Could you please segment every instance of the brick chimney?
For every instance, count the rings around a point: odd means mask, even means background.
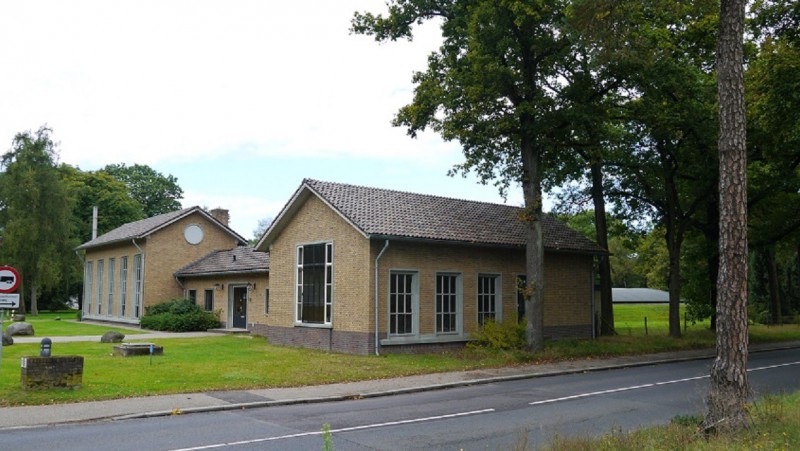
[[[218,207],[209,211],[210,215],[226,226],[228,226],[230,217],[229,210]]]

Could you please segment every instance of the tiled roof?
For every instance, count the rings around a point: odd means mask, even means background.
[[[231,234],[242,243],[247,241],[237,234],[231,229],[218,221],[199,207],[195,206],[176,211],[163,214],[137,221],[125,224],[94,239],[80,245],[75,249],[83,249],[135,239],[140,239],[171,223],[180,219],[196,211],[204,215],[209,219],[215,222]]]
[[[487,245],[524,246],[526,242],[525,224],[520,219],[521,208],[503,205],[359,186],[305,179],[299,191],[307,188],[320,197],[364,234],[372,238],[404,238],[422,240],[447,241]],[[545,249],[597,253],[604,252],[597,244],[549,215],[544,215],[542,231]]]
[[[242,246],[235,249],[215,251],[176,271],[175,275],[180,277],[225,274],[257,273],[261,272],[266,273],[269,271],[269,254],[265,252],[260,252],[251,247],[246,247]]]

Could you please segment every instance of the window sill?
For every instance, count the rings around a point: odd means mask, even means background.
[[[332,329],[332,324],[309,323],[298,322],[294,322],[294,327],[316,328],[328,329]]]
[[[381,346],[406,345],[415,344],[451,343],[471,341],[470,337],[460,334],[452,334],[448,335],[433,335],[415,336],[393,337],[380,340]]]

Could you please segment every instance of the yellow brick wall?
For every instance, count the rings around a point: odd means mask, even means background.
[[[334,274],[333,295],[333,325],[339,331],[361,331],[364,327],[364,317],[370,310],[370,286],[369,241],[341,217],[316,197],[312,195],[304,202],[288,225],[281,232],[270,248],[270,270],[271,304],[268,325],[290,327],[294,325],[295,311],[296,255],[298,245],[323,242],[333,242],[333,270]]]
[[[294,217],[273,242],[270,249],[271,315],[264,321],[268,326],[291,327],[295,324],[296,245],[321,242],[334,242],[334,310],[333,329],[340,331],[374,333],[374,261],[385,244],[384,240],[368,240],[324,203],[312,194],[297,211]],[[419,292],[419,334],[430,336],[435,334],[435,275],[442,272],[460,274],[463,293],[463,332],[465,336],[477,329],[477,282],[479,274],[499,275],[503,318],[515,319],[517,314],[517,275],[525,273],[523,249],[497,248],[390,240],[390,246],[380,260],[379,317],[381,334],[387,333],[388,311],[388,279],[391,270],[410,270],[418,272]],[[591,284],[592,256],[548,252],[545,258],[545,326],[591,325]]]
[[[199,213],[194,213],[150,235],[142,247],[146,252],[145,260],[144,289],[144,305],[146,306],[183,296],[183,292],[173,276],[174,272],[186,265],[216,250],[227,250],[237,246],[235,238],[204,217]],[[203,241],[196,245],[189,244],[184,238],[184,228],[191,224],[197,224],[203,229],[204,235]]]
[[[182,296],[184,292],[173,276],[175,271],[215,250],[231,249],[237,246],[235,238],[198,213],[194,213],[154,233],[144,240],[137,240],[136,244],[143,250],[143,263],[144,267],[142,300],[140,315],[144,314],[144,307]],[[141,253],[130,240],[112,245],[88,249],[85,256],[85,262],[93,262],[91,311],[87,313],[89,317],[107,318],[111,320],[138,321],[134,316],[134,255]],[[128,256],[127,289],[126,311],[123,318],[120,311],[120,276],[121,260],[122,256]],[[200,244],[190,245],[183,237],[184,228],[190,224],[197,224],[204,230],[204,238]],[[103,306],[101,315],[97,317],[97,272],[99,259],[104,261],[103,288]],[[115,258],[114,279],[114,297],[112,313],[107,310],[109,258]]]
[[[134,256],[140,252],[130,243],[122,243],[115,246],[87,251],[86,262],[93,262],[92,288],[90,287],[91,302],[89,315],[97,315],[98,265],[98,261],[104,261],[102,308],[101,317],[113,317],[133,320],[134,293],[133,270]],[[128,256],[126,309],[124,318],[121,315],[120,301],[121,285],[120,273],[123,256]],[[108,312],[107,303],[109,288],[108,283],[109,259],[115,258],[115,264],[113,280],[114,284],[113,303],[112,311]],[[84,293],[84,310],[85,312],[88,293]]]
[[[204,308],[205,290],[212,290],[213,296],[213,311],[218,314],[220,319],[226,326],[230,326],[229,309],[230,290],[232,286],[246,286],[249,282],[252,288],[249,293],[246,318],[248,325],[255,323],[266,323],[269,317],[265,313],[265,304],[266,290],[269,286],[269,276],[265,274],[245,274],[243,275],[231,275],[207,277],[194,277],[183,280],[187,298],[189,290],[196,290],[197,296],[197,304]]]

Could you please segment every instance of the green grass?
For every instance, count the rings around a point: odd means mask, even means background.
[[[680,340],[669,337],[666,328],[653,330],[645,337],[643,328],[620,331],[620,335],[590,340],[563,340],[546,342],[546,351],[533,355],[518,351],[500,351],[468,348],[460,352],[420,355],[353,356],[269,345],[264,338],[245,336],[220,336],[200,338],[161,339],[156,343],[164,347],[164,356],[154,356],[152,366],[148,357],[112,357],[113,345],[96,342],[53,343],[53,355],[82,355],[85,359],[82,389],[76,390],[48,390],[37,392],[21,392],[20,387],[20,357],[39,355],[39,343],[19,343],[4,348],[0,370],[0,407],[27,404],[45,404],[191,392],[314,385],[450,371],[455,371],[576,359],[591,359],[605,357],[715,347],[715,337],[706,325],[689,329]],[[60,322],[55,320],[56,314],[43,314],[37,317],[30,317],[39,337],[62,335],[98,335],[113,328],[69,321],[64,313]],[[800,325],[750,326],[750,338],[753,343],[800,339]],[[639,307],[622,306],[614,311],[624,323],[626,315],[640,315],[643,310]],[[666,305],[646,306],[648,314],[663,316]],[[127,336],[126,341],[136,341],[136,334],[143,331],[122,330]]]
[[[732,436],[712,436],[708,438],[699,433],[698,426],[702,418],[685,417],[677,418],[667,425],[641,429],[629,432],[613,431],[600,438],[569,438],[555,437],[547,449],[562,451],[577,451],[590,450],[594,451],[639,450],[703,450],[714,451],[743,450],[783,450],[800,449],[800,391],[786,396],[767,396],[750,407],[751,419],[751,429]]]
[[[0,406],[32,405],[202,391],[301,386],[386,378],[398,376],[482,368],[508,364],[508,358],[500,355],[470,353],[418,355],[357,356],[299,349],[269,345],[265,339],[259,337],[226,335],[212,337],[157,340],[157,344],[164,347],[164,356],[153,356],[151,365],[149,356],[131,357],[111,356],[114,345],[95,342],[53,343],[53,355],[84,355],[83,387],[77,390],[49,390],[24,392],[20,388],[20,357],[38,355],[39,344],[17,344],[3,348],[2,365],[0,372]]]
[[[106,326],[102,325],[92,324],[76,321],[76,311],[65,311],[61,312],[40,312],[38,316],[26,315],[26,321],[33,326],[36,337],[70,336],[97,335],[99,336],[110,330],[118,331],[126,335],[142,334],[148,332],[137,329],[124,328],[111,325]],[[4,318],[3,327],[3,331],[13,322],[8,318]]]
[[[667,304],[614,304],[614,312],[615,328],[619,334],[637,335],[645,333],[645,318],[647,318],[647,333],[667,333],[669,329],[669,308]],[[710,325],[709,321],[707,320],[693,324],[691,321],[685,322],[685,305],[680,305],[681,331],[692,331],[708,329]]]

